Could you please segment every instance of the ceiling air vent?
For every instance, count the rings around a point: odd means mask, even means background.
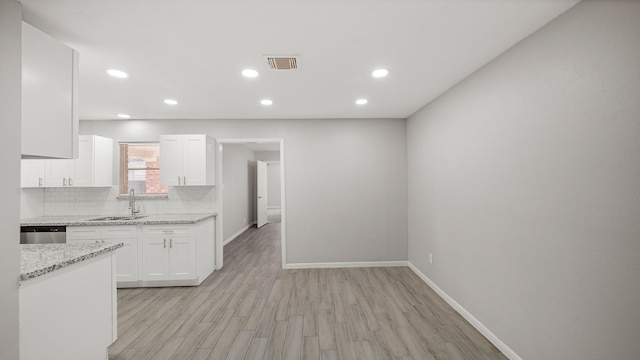
[[[291,56],[266,56],[269,68],[276,70],[293,70],[298,68],[298,58]]]

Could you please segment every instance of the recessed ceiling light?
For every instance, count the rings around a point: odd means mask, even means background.
[[[368,100],[366,99],[357,99],[355,103],[358,105],[363,105],[368,103]]]
[[[125,72],[120,70],[112,69],[108,69],[107,72],[110,75],[114,77],[123,78],[127,78],[130,76]]]
[[[389,72],[387,69],[381,68],[379,69],[377,69],[372,72],[372,76],[378,78],[387,76]]]
[[[272,105],[273,103],[273,101],[268,99],[264,99],[260,101],[261,104],[267,106]]]
[[[126,114],[117,114],[117,117],[125,119],[129,119],[130,117],[130,115]]]
[[[165,99],[164,102],[165,104],[172,105],[177,105],[178,103],[178,101],[171,99]]]
[[[249,78],[254,78],[258,76],[258,72],[256,70],[250,69],[245,69],[243,70],[242,71],[242,75]]]

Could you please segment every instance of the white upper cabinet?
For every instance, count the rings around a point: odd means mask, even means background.
[[[161,135],[159,140],[160,146],[160,182],[162,185],[175,186],[182,185],[182,180],[183,144],[183,135]]]
[[[79,136],[79,154],[78,158],[75,162],[75,178],[72,186],[83,187],[108,187],[113,185],[113,140],[108,138],[97,136],[83,136]]]
[[[208,177],[207,171],[214,168],[212,165],[208,163],[208,159],[214,160],[213,150],[209,155],[207,151],[207,140],[206,136],[200,135],[185,135],[183,138],[183,185],[213,185],[213,176]],[[213,149],[213,141],[209,145],[212,151]]]
[[[81,135],[79,139],[79,154],[77,159],[58,159],[50,160],[22,159],[21,186],[26,187],[108,187],[113,185],[113,140],[108,138],[90,135]]]
[[[37,159],[32,160],[22,160],[21,165],[21,187],[26,188],[45,187],[45,160]]]
[[[160,181],[162,185],[177,186],[215,185],[215,157],[214,142],[212,138],[206,135],[160,135]]]
[[[75,178],[75,160],[71,159],[60,159],[58,160],[47,160],[45,163],[46,174],[45,179],[45,187],[68,187],[72,186]],[[28,161],[32,161],[30,160],[23,160],[23,162]]]
[[[22,158],[65,158],[69,159],[77,157],[78,115],[78,53],[74,50],[23,21],[22,28]]]

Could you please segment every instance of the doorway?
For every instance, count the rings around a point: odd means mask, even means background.
[[[280,138],[221,138],[216,140],[216,194],[218,211],[216,233],[216,269],[222,269],[224,262],[224,245],[254,225],[258,225],[259,215],[261,223],[270,222],[279,222],[281,238],[282,268],[286,263],[286,234],[284,160],[284,141]],[[238,213],[233,201],[244,186],[246,192],[241,202],[248,201],[242,204],[243,209]],[[258,192],[258,167],[262,167],[261,178],[266,181]],[[269,176],[273,178],[277,175],[279,183],[277,188],[269,187]],[[232,178],[236,172],[242,177],[247,176],[249,180],[239,178],[236,183]],[[256,210],[254,214],[246,213],[246,204]],[[233,169],[231,164],[236,157],[240,160],[232,166],[246,167]],[[252,175],[255,179],[255,187],[250,183]],[[258,215],[258,205],[260,201],[262,213]],[[253,151],[253,156],[247,155],[247,151]],[[272,194],[269,202],[269,194]]]
[[[257,227],[260,228],[268,223],[281,223],[281,181],[279,152],[277,158],[270,152],[260,152],[260,156],[256,154],[256,182],[257,200],[256,204],[257,212],[256,217]]]

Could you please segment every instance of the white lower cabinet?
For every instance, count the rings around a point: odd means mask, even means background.
[[[121,242],[125,245],[115,251],[117,284],[118,287],[177,286],[189,286],[198,285],[214,271],[215,255],[215,221],[213,217],[194,224],[128,225],[67,226],[67,243],[100,242],[105,241]]]
[[[117,339],[117,295],[114,277],[114,253],[109,252],[29,280],[21,280],[19,288],[20,360],[81,360],[107,360],[107,348]]]
[[[138,226],[134,225],[128,225],[124,226],[101,226],[102,230],[102,239],[105,241],[118,242],[122,242],[124,246],[116,250],[116,275],[117,281],[120,286],[125,283],[132,282],[136,282],[138,278]]]
[[[119,287],[124,284],[130,282],[136,282],[138,279],[138,231],[136,225],[125,225],[123,226],[71,226],[67,227],[67,243],[85,243],[102,242],[106,241],[111,242],[122,242],[124,246],[116,250],[116,278]]]
[[[143,286],[165,286],[198,285],[214,271],[215,251],[215,222],[213,217],[193,224],[144,225],[142,230],[141,253],[141,273]]]
[[[169,273],[169,275],[171,280],[188,280],[197,278],[196,265],[197,261],[196,256],[196,241],[195,237],[175,237],[170,239]]]
[[[197,278],[196,269],[196,263],[195,259],[196,251],[195,237],[177,237],[155,238],[143,238],[143,280],[147,281],[164,280],[191,280]]]
[[[166,239],[160,238],[145,238],[142,242],[142,277],[144,281],[165,280],[169,278],[169,252],[166,247]]]
[[[142,265],[143,273],[143,280],[147,281],[166,280],[192,280],[197,278],[196,240],[194,227],[189,225],[182,226],[162,225],[157,226],[145,226],[143,229],[143,238],[142,243],[143,261]]]

